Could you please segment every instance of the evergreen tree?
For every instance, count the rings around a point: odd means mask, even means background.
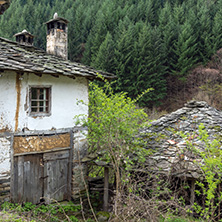
[[[175,53],[177,57],[177,61],[174,67],[174,73],[176,73],[180,78],[185,79],[186,75],[190,69],[197,61],[197,46],[196,39],[194,31],[191,26],[188,22],[185,22],[181,27],[179,32],[178,39],[175,43]]]
[[[161,38],[161,32],[159,28],[155,27],[148,26],[144,24],[142,29],[139,35],[138,41],[135,46],[135,50],[137,57],[134,59],[132,72],[134,72],[136,77],[135,85],[133,90],[136,95],[140,94],[148,88],[152,88],[155,90],[145,95],[140,99],[140,104],[144,106],[151,106],[155,104],[159,104],[160,100],[163,99],[166,94],[166,85],[165,74],[166,68],[164,64],[165,60],[163,50],[163,42]]]
[[[97,54],[97,56],[93,62],[92,61],[91,66],[104,71],[111,72],[114,70],[113,61],[114,63],[114,43],[111,34],[108,32],[105,38],[105,39],[102,44],[101,44]]]

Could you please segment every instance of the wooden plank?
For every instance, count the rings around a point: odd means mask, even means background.
[[[41,166],[42,154],[37,154],[39,155],[28,155],[24,157],[24,194],[23,194],[25,203],[26,202],[33,202],[31,203],[36,204],[40,203],[40,200],[43,195],[43,166]]]
[[[109,191],[109,169],[108,167],[104,167],[104,190],[103,205],[103,209],[104,211],[108,211],[108,207]]]
[[[190,191],[191,191],[190,201],[190,205],[193,206],[195,199],[195,179],[192,179],[191,182],[191,187]]]
[[[44,186],[44,190],[45,202],[48,204],[54,200],[59,201],[60,201],[64,200],[68,198],[68,167],[69,155],[69,151],[66,151],[66,156],[68,156],[68,158],[62,159],[60,158],[62,153],[58,152],[58,156],[57,158],[55,154],[53,156],[55,157],[51,158],[50,156],[50,160],[46,158],[44,158],[44,155],[48,155],[46,154],[43,155],[44,162],[47,159],[47,160],[44,165],[44,175],[47,179],[45,181]]]
[[[16,197],[17,201],[15,202],[23,202],[24,184],[24,177],[23,179],[24,171],[24,167],[23,169],[24,161],[24,156],[19,156],[18,159],[18,182],[17,195],[17,199]]]
[[[72,128],[63,128],[65,129],[49,130],[39,130],[31,131],[19,132],[15,132],[14,135],[17,136],[43,136],[43,135],[46,136],[50,136],[60,134],[65,134],[70,132],[70,130],[74,129]]]
[[[55,148],[51,150],[49,150],[38,152],[39,151],[34,152],[30,152],[22,153],[14,154],[14,156],[23,156],[33,154],[37,154],[48,153],[55,152],[63,150],[67,150],[71,148],[69,147],[66,147],[62,148]]]
[[[64,159],[69,157],[69,150],[64,150],[62,151],[55,152],[45,153],[43,156],[43,160],[46,161],[52,161],[58,159]]]
[[[12,202],[18,202],[18,157],[15,157],[13,163],[14,161],[13,172],[14,170],[13,177],[13,181],[11,181],[11,198]]]
[[[70,147],[70,134],[68,133],[64,133],[66,134],[56,134],[48,136],[44,135],[34,136],[18,136],[14,137],[14,145],[13,143],[14,149],[14,153],[17,154],[22,153],[41,152],[48,150],[51,150],[57,148],[63,148]]]
[[[74,141],[74,137],[73,130],[71,130],[70,133],[70,150],[69,154],[68,167],[68,179],[67,183],[68,187],[67,185],[68,200],[71,200],[72,192],[71,193],[72,189],[71,184],[72,179],[72,175],[73,161],[73,157]]]
[[[32,183],[35,176],[32,171],[31,164],[31,160],[30,156],[24,156],[24,162],[23,179],[23,185],[24,189],[23,196],[23,201],[26,202],[32,202],[32,194],[31,189],[32,191],[32,185],[33,185]]]

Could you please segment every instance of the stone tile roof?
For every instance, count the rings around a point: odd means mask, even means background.
[[[198,128],[201,123],[203,124],[208,135],[209,140],[217,139],[221,142],[222,134],[222,112],[210,106],[205,101],[189,101],[183,108],[164,116],[152,122],[150,127],[142,129],[140,135],[147,143],[146,147],[154,151],[147,161],[147,168],[151,169],[155,172],[173,175],[176,176],[185,176],[189,178],[197,178],[201,177],[201,171],[198,163],[202,163],[202,159],[194,154],[187,146],[186,140],[180,135],[180,131],[187,135],[187,139],[200,151],[204,151],[206,146],[199,138],[199,133]]]
[[[0,37],[0,70],[11,70],[23,72],[29,72],[41,75],[42,74],[48,74],[57,75],[59,74],[73,78],[76,76],[80,76],[92,79],[96,78],[98,73],[105,77],[105,78],[110,79],[116,78],[116,76],[112,74],[100,71],[97,71],[92,68],[78,63],[63,59],[59,57],[52,55],[48,54],[43,50],[34,47],[21,44]]]

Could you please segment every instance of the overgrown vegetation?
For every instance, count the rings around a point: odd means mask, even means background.
[[[212,140],[208,135],[203,125],[200,125],[199,130],[194,131],[194,135],[198,134],[198,145],[191,140],[193,135],[186,135],[184,132],[174,131],[187,141],[187,145],[186,149],[194,156],[202,161],[193,161],[197,168],[201,170],[202,177],[196,181],[194,204],[191,204],[190,198],[191,194],[191,183],[185,179],[170,175],[154,173],[151,169],[146,168],[145,161],[152,153],[145,149],[145,145],[142,140],[137,137],[140,128],[145,124],[149,124],[146,113],[135,105],[136,100],[129,99],[125,93],[113,93],[110,83],[103,79],[105,82],[104,86],[100,87],[94,82],[90,84],[90,98],[89,102],[90,112],[89,118],[85,120],[83,116],[76,116],[77,123],[87,125],[89,130],[88,138],[89,140],[89,154],[96,154],[97,160],[112,164],[114,176],[110,183],[114,183],[112,199],[110,199],[110,213],[100,212],[94,212],[94,210],[99,211],[101,206],[95,205],[101,198],[100,192],[95,195],[89,194],[87,200],[91,200],[91,205],[95,209],[86,208],[85,201],[80,204],[75,205],[71,202],[65,205],[59,203],[51,205],[43,205],[36,206],[26,202],[22,205],[6,203],[2,205],[3,212],[14,212],[26,218],[30,218],[34,221],[98,221],[97,217],[102,217],[105,221],[109,220],[115,222],[123,221],[136,222],[141,221],[166,222],[221,221],[221,199],[222,194],[220,184],[221,183],[222,161],[221,144],[220,140]],[[17,221],[26,220],[9,214],[10,221]],[[87,210],[90,219],[84,214]],[[91,215],[93,210],[94,216]],[[85,105],[80,101],[81,105]]]
[[[98,161],[104,161],[107,163],[111,163],[115,173],[116,191],[116,197],[127,182],[130,175],[130,171],[135,164],[136,163],[141,163],[145,161],[146,157],[149,153],[140,139],[135,136],[139,133],[139,129],[148,121],[146,113],[141,109],[136,106],[136,101],[129,98],[126,93],[114,93],[110,83],[101,76],[99,76],[105,83],[103,87],[99,87],[97,83],[93,82],[90,83],[89,102],[89,117],[83,118],[81,115],[76,117],[77,121],[76,124],[87,125],[89,131],[88,136],[89,148],[88,152],[91,153],[96,154]],[[147,89],[140,97],[149,92],[151,89]]]
[[[70,202],[57,203],[48,205],[41,204],[39,205],[33,205],[32,203],[28,202],[27,202],[23,204],[15,204],[8,202],[3,203],[1,206],[2,220],[0,217],[0,221],[19,222],[27,221],[34,222],[46,221],[51,222],[67,221],[68,222],[76,222],[81,221],[77,218],[81,218],[81,206],[70,201]],[[90,220],[92,219],[85,220],[89,222],[92,221]]]

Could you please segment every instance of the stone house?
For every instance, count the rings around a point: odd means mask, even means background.
[[[116,77],[111,74],[95,70],[87,66],[67,60],[67,51],[68,21],[60,17],[56,13],[53,19],[47,22],[47,52],[32,46],[34,36],[25,30],[15,35],[17,41],[14,42],[0,37],[0,156],[0,199],[4,200],[9,198],[9,191],[12,200],[16,202],[30,201],[34,203],[38,203],[41,197],[45,197],[46,202],[52,199],[60,200],[68,199],[81,189],[82,184],[79,178],[80,172],[83,167],[79,165],[79,161],[87,151],[86,140],[81,128],[74,126],[74,116],[81,114],[88,115],[88,106],[82,107],[76,104],[79,99],[88,103],[88,85],[89,81],[97,78],[97,72],[109,79]]]
[[[198,139],[198,128],[201,123],[203,124],[209,136],[209,140],[217,139],[221,140],[222,132],[222,112],[210,106],[205,101],[189,101],[184,107],[162,117],[152,122],[150,126],[142,130],[141,131],[141,135],[146,142],[147,140],[147,148],[153,150],[153,153],[147,161],[148,168],[154,172],[177,177],[184,177],[190,180],[200,178],[201,174],[198,168],[198,164],[194,163],[200,161],[203,161],[187,149],[186,139],[182,137],[179,132],[183,132],[184,134],[188,135],[188,139],[197,149],[204,150],[204,143]]]

